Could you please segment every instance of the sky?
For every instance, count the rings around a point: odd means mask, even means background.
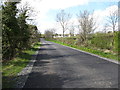
[[[80,11],[82,11],[86,10],[90,12],[93,12],[93,14],[97,22],[97,24],[96,24],[98,27],[96,31],[101,31],[103,28],[104,24],[107,20],[106,19],[107,16],[109,16],[109,12],[112,11],[117,10],[118,8],[118,0],[100,0],[102,1],[94,0],[22,0],[21,3],[23,6],[26,2],[30,4],[29,5],[33,8],[34,12],[36,12],[34,16],[33,16],[30,18],[34,18],[39,31],[42,33],[44,33],[44,31],[51,28],[55,28],[56,29],[56,33],[62,33],[62,30],[59,24],[59,23],[56,22],[56,14],[60,12],[61,10],[65,10],[66,13],[70,13],[72,15],[71,22],[74,22],[74,25],[78,25],[77,16],[75,15],[79,14]],[[75,32],[78,33],[78,30],[77,27]],[[69,31],[66,31],[66,33],[69,33]],[[18,6],[19,8],[19,5]]]

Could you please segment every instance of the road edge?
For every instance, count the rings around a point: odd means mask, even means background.
[[[32,56],[32,58],[25,68],[20,72],[18,73],[16,82],[15,87],[16,88],[23,88],[28,78],[30,73],[31,73],[33,66],[36,61],[37,56],[39,51],[36,51],[34,56]],[[40,47],[39,48],[40,50]]]
[[[63,46],[76,50],[90,55],[103,59],[116,64],[120,64],[120,62],[113,59],[109,59],[104,57],[102,57],[98,55],[91,53],[81,50],[68,46],[62,45]],[[49,42],[51,42],[50,40]],[[53,43],[55,43],[54,41]],[[57,42],[56,44],[58,44]],[[61,45],[60,43],[59,45]]]

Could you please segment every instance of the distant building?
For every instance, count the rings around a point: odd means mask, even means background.
[[[54,38],[58,38],[63,37],[63,34],[57,34],[53,35]],[[77,36],[79,34],[70,35],[72,34],[64,34],[64,38],[65,37]]]

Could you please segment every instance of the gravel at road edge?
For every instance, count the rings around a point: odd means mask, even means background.
[[[19,73],[18,73],[16,82],[15,87],[16,88],[23,88],[27,80],[27,78],[28,78],[30,73],[31,73],[33,66],[36,61],[36,57],[37,57],[38,52],[37,50],[34,56],[33,55],[30,61],[26,67]],[[39,48],[40,48],[40,47],[39,46]]]

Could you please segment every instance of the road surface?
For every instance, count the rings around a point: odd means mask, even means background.
[[[25,84],[24,88],[118,88],[118,64],[113,63],[102,59],[76,50],[60,45],[49,41],[44,41],[46,40],[42,39],[42,45],[37,56],[36,62],[35,62],[31,73],[30,73],[28,78]]]

